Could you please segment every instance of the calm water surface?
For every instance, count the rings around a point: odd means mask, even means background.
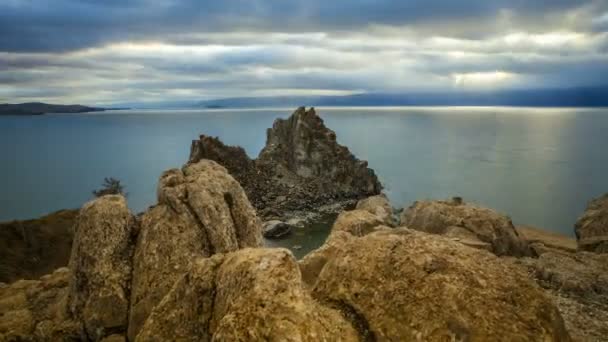
[[[381,179],[395,207],[407,206],[416,199],[443,198],[457,195],[508,214],[519,224],[528,224],[571,235],[573,225],[588,200],[608,191],[608,109],[544,109],[491,107],[487,108],[323,108],[318,110],[328,126],[337,132],[339,142],[348,146],[359,158],[366,159]],[[202,134],[218,136],[226,143],[243,146],[251,156],[256,156],[265,143],[265,131],[277,117],[287,117],[294,109],[268,109],[260,110],[133,111],[18,117],[0,117],[0,221],[35,217],[58,209],[78,207],[91,198],[91,191],[99,186],[105,176],[120,178],[128,187],[130,208],[140,212],[155,202],[156,181],[163,170],[180,166],[187,160],[191,140]],[[305,245],[297,236],[284,244]]]

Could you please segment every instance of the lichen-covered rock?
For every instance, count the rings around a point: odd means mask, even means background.
[[[75,227],[75,236],[69,266],[72,272],[67,304],[69,312],[75,320],[82,323],[89,338],[96,340],[104,337],[109,332],[126,330],[127,326],[129,307],[129,291],[132,267],[131,260],[133,251],[132,236],[132,231],[135,221],[129,210],[125,198],[119,195],[107,195],[94,200],[84,205],[79,214]]]
[[[82,328],[76,322],[63,319],[65,311],[65,300],[71,275],[68,268],[60,268],[51,274],[43,276],[38,280],[21,280],[0,289],[0,341],[55,341],[72,338],[74,340],[82,339]]]
[[[536,255],[540,255],[546,252],[558,250],[559,251],[571,252],[574,253],[577,249],[577,242],[573,237],[529,226],[523,226],[516,226],[516,230],[521,238],[527,241],[530,247]]]
[[[386,231],[377,232],[349,241],[323,268],[314,286],[313,296],[323,303],[333,303],[356,316],[364,335],[372,340],[391,341],[422,341],[437,340],[486,341],[493,340],[516,341],[570,341],[562,319],[556,307],[537,285],[527,278],[523,272],[487,252],[467,247],[444,237],[408,230],[397,234]]]
[[[141,332],[137,337],[137,341],[193,340],[201,341],[358,341],[358,336],[352,325],[335,310],[318,305],[301,286],[300,274],[295,260],[289,251],[281,249],[247,249],[229,254],[197,259],[191,270],[179,280],[150,316]]]
[[[344,231],[337,231],[330,234],[330,235],[322,246],[315,250],[309,253],[300,260],[298,262],[301,272],[303,283],[310,287],[314,286],[319,274],[325,266],[327,262],[336,257],[341,252],[348,241],[353,238],[353,235]]]
[[[535,277],[543,287],[559,290],[563,292],[578,296],[589,298],[596,296],[603,296],[608,307],[608,255],[598,254],[587,252],[568,253],[556,251],[544,253],[537,258],[526,258],[515,261],[520,264],[525,265],[532,271]]]
[[[199,140],[193,141],[190,156],[189,163],[195,163],[203,159],[214,160],[226,167],[230,174],[240,182],[259,214],[266,219],[279,219],[286,221],[303,212],[314,212],[329,204],[342,203],[341,208],[359,199],[380,193],[382,187],[373,171],[367,167],[367,162],[356,159],[347,148],[337,143],[335,132],[327,128],[313,108],[307,110],[302,107],[297,110],[287,119],[277,119],[267,133],[267,143],[257,159],[251,160],[241,147],[226,146],[216,138],[201,136]]]
[[[395,226],[395,221],[393,217],[393,210],[386,196],[383,194],[369,197],[365,199],[361,200],[357,203],[356,208],[357,209],[365,210],[379,217],[386,225],[391,226]]]
[[[356,209],[357,210],[343,211],[338,217],[332,227],[332,233],[339,231],[347,232],[355,236],[363,236],[373,231],[375,227],[380,226],[385,224],[382,218],[375,215],[366,210]]]
[[[608,254],[600,254],[581,251],[576,253],[570,253],[554,249],[541,254],[538,258],[524,258],[511,260],[517,265],[524,266],[532,277],[552,296],[559,309],[574,340],[581,341],[605,341],[608,335]]]
[[[231,252],[241,248],[261,246],[261,223],[238,182],[221,166],[214,161],[203,160],[196,163],[186,165],[182,170],[169,170],[161,176],[157,192],[158,204],[143,215],[134,257],[134,268],[131,292],[131,307],[128,337],[131,341],[136,335],[155,305],[159,303],[183,272],[189,269],[191,262],[197,257],[207,257],[217,253]]]
[[[590,201],[585,211],[575,224],[575,231],[578,242],[579,249],[587,251],[602,253],[608,253],[608,193],[596,199]]]
[[[418,201],[401,213],[401,224],[413,229],[435,234],[445,234],[448,229],[461,228],[470,232],[480,241],[491,245],[491,251],[497,255],[525,256],[530,255],[530,251],[525,241],[520,238],[511,221],[508,217],[490,209],[463,202],[459,197],[446,201]]]

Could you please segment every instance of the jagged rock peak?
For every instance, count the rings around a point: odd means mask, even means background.
[[[203,159],[213,160],[225,167],[228,171],[244,188],[250,201],[257,210],[259,215],[267,219],[288,219],[302,212],[310,213],[328,204],[345,206],[359,199],[379,194],[382,187],[373,170],[367,167],[367,162],[359,160],[344,146],[337,143],[335,132],[327,128],[313,108],[307,110],[302,106],[286,119],[277,119],[267,133],[267,143],[257,159],[251,160],[241,147],[224,145],[218,138],[201,135],[199,139],[192,142],[189,163],[195,163]]]
[[[328,180],[371,194],[376,194],[380,192],[381,186],[373,170],[369,169],[366,161],[359,160],[344,146],[339,144],[336,139],[336,133],[325,126],[324,122],[316,113],[314,107],[307,110],[303,107],[299,107],[289,118],[275,120],[273,127],[267,130],[267,142],[258,159],[261,162],[280,163],[290,171],[303,178],[323,177]]]

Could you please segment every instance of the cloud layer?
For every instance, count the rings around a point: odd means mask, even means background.
[[[5,0],[0,5],[0,102],[42,101],[105,104],[127,101],[154,101],[199,100],[221,97],[308,94],[347,94],[361,92],[390,92],[464,89],[474,91],[502,88],[565,87],[601,84],[608,73],[608,3],[603,0],[500,1],[496,0],[463,1],[441,0],[411,1],[343,0],[332,1],[238,0],[211,1],[145,0],[54,0]]]

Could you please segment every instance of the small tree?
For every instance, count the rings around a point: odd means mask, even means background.
[[[125,186],[122,185],[120,180],[110,177],[108,178],[104,178],[104,182],[102,184],[102,189],[94,190],[93,193],[96,197],[100,197],[106,195],[113,195],[118,194],[122,195],[126,197],[128,193],[124,192]]]

